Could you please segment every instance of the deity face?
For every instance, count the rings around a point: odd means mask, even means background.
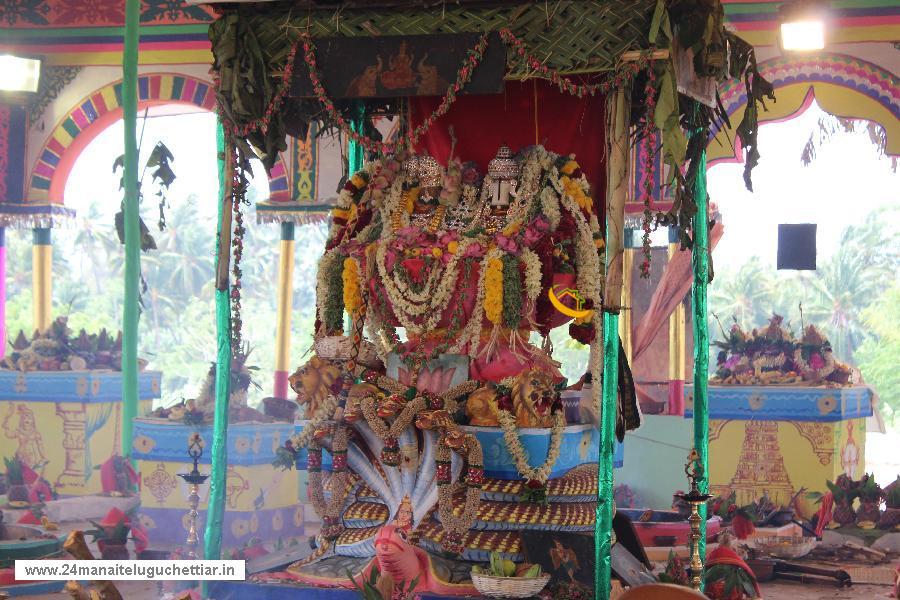
[[[21,405],[19,408],[20,415],[19,424],[20,431],[28,433],[33,432],[36,428],[35,418],[33,412]]]

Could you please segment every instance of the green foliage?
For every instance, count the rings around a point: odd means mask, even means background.
[[[704,576],[704,581],[707,586],[717,581],[724,581],[723,598],[731,598],[731,593],[735,590],[739,590],[749,598],[756,598],[756,592],[749,574],[741,568],[729,565],[714,565],[705,571]]]
[[[855,355],[865,381],[876,389],[882,401],[882,406],[886,419],[896,425],[900,416],[900,371],[897,367],[900,362],[900,321],[896,318],[900,311],[900,284],[896,283],[862,312],[862,322],[872,335],[862,343]]]
[[[363,586],[359,585],[351,572],[347,571],[348,576],[355,589],[359,592],[360,596],[363,600],[391,600],[395,598],[401,600],[414,597],[413,593],[419,581],[419,577],[415,577],[408,586],[402,581],[397,584],[392,584],[388,576],[388,581],[384,581],[377,565],[373,563],[368,579],[363,581]],[[387,584],[391,584],[389,588]]]
[[[7,482],[11,485],[20,485],[24,483],[22,468],[22,465],[18,458],[12,458],[12,459],[4,457],[4,461],[6,469],[6,474]]]

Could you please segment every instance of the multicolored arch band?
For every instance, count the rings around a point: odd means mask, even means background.
[[[26,202],[44,203],[48,202],[62,204],[65,182],[78,155],[99,133],[121,117],[122,81],[102,87],[80,101],[55,127],[39,154],[29,179],[26,196]],[[215,92],[210,83],[187,75],[171,73],[148,73],[140,76],[138,80],[138,101],[141,108],[158,104],[179,103],[192,105],[211,111],[215,109]],[[269,176],[270,201],[288,201],[290,193],[284,161],[279,159]]]
[[[895,75],[875,64],[850,56],[832,53],[824,53],[814,56],[799,58],[778,58],[760,64],[760,73],[776,87],[777,103],[767,103],[770,112],[759,112],[760,122],[771,122],[788,118],[807,106],[814,95],[825,110],[837,116],[871,120],[884,127],[887,135],[887,152],[892,155],[900,154],[900,88]],[[734,128],[739,122],[747,101],[743,82],[735,81],[722,88],[721,99],[733,127],[726,132],[735,141]],[[732,154],[731,145],[720,129],[712,133],[711,139],[718,138],[721,143],[711,143],[708,150],[710,162],[731,159],[742,155],[738,149]]]

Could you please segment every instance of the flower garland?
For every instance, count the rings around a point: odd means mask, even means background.
[[[243,351],[241,305],[242,272],[241,263],[243,252],[243,242],[246,231],[243,220],[242,204],[250,205],[246,197],[247,182],[241,165],[243,161],[240,157],[234,162],[232,190],[233,232],[231,243],[233,260],[232,269],[233,280],[230,291],[231,313],[231,342],[232,356],[237,357]],[[239,153],[241,151],[235,148],[235,152]]]
[[[521,254],[521,259],[525,267],[524,279],[525,283],[525,295],[531,306],[536,302],[541,290],[542,278],[542,273],[540,260],[536,253],[526,247]]]
[[[626,83],[634,78],[636,74],[645,68],[650,61],[650,53],[642,53],[637,61],[624,63],[615,73],[613,77],[596,84],[576,84],[564,76],[557,70],[547,66],[539,59],[528,51],[524,41],[516,37],[509,28],[503,28],[499,32],[503,41],[514,49],[517,54],[524,59],[527,65],[557,86],[561,92],[570,94],[580,98],[589,95],[593,96],[597,93],[607,94],[611,90],[619,88]]]
[[[465,548],[464,543],[464,536],[476,521],[481,501],[481,488],[483,481],[483,455],[481,446],[477,439],[469,433],[464,435],[461,447],[456,451],[467,460],[468,468],[464,480],[466,487],[465,501],[460,516],[454,515],[454,494],[459,485],[452,482],[451,461],[451,444],[448,433],[444,431],[437,443],[436,454],[436,479],[438,487],[438,511],[441,523],[447,534],[442,544],[445,549],[456,554],[461,554]],[[453,433],[460,433],[456,429]]]
[[[359,272],[359,266],[355,258],[348,258],[344,259],[342,277],[343,287],[343,299],[345,309],[353,319],[362,305],[362,299],[360,291]]]
[[[318,315],[321,330],[315,334],[319,335],[326,335],[343,330],[344,325],[343,318],[343,257],[336,249],[326,250],[318,264],[317,268],[316,289]]]
[[[307,34],[302,37],[305,61],[309,69],[309,74],[316,96],[326,110],[330,117],[345,134],[371,152],[383,155],[391,154],[396,148],[411,147],[417,143],[420,137],[430,129],[436,120],[446,114],[456,99],[458,94],[469,82],[474,71],[480,63],[488,44],[488,34],[482,34],[474,48],[468,51],[467,57],[457,74],[455,82],[447,91],[438,107],[428,117],[401,140],[388,143],[375,140],[352,129],[342,115],[337,111],[333,102],[329,97],[318,75],[314,47],[311,37]]]
[[[501,257],[492,257],[487,259],[486,264],[484,311],[486,318],[496,326],[500,323],[503,313],[503,294],[504,290],[503,281],[503,261]]]
[[[519,323],[523,317],[523,307],[519,261],[517,257],[510,255],[506,255],[502,258],[503,270],[502,301],[503,323],[507,328],[514,330],[518,328]]]
[[[376,253],[376,266],[381,282],[390,302],[395,316],[402,326],[412,333],[426,332],[434,329],[441,318],[443,311],[455,289],[458,276],[457,265],[462,253],[455,253],[443,269],[434,269],[422,293],[416,293],[396,278],[393,273],[388,273],[385,265],[388,242],[379,243]],[[428,315],[422,323],[416,323],[415,319],[424,314]],[[437,281],[436,289],[431,287]],[[443,277],[437,277],[442,273]]]
[[[554,420],[550,430],[550,443],[545,461],[538,468],[530,467],[528,454],[521,442],[518,431],[515,415],[507,410],[501,408],[498,412],[498,420],[503,433],[504,440],[507,450],[514,460],[518,473],[529,482],[535,482],[543,487],[547,482],[553,467],[559,458],[562,438],[566,424],[564,413],[560,410],[554,411],[553,416]]]
[[[241,126],[236,125],[228,116],[230,112],[219,103],[217,112],[223,123],[223,128],[234,136],[246,138],[249,134],[261,130],[266,132],[273,117],[280,108],[291,84],[298,45],[294,43],[288,53],[282,75],[281,84],[273,96],[262,117],[251,121]],[[218,89],[218,80],[215,85]]]
[[[308,470],[310,499],[314,509],[323,521],[321,536],[328,542],[333,542],[343,530],[341,515],[345,500],[350,490],[348,464],[348,428],[344,425],[338,425],[333,434],[331,453],[332,455],[331,496],[326,503],[324,491],[324,483],[322,471],[322,447],[315,441],[310,444],[308,452]]]
[[[643,173],[644,178],[643,185],[643,210],[642,227],[643,231],[642,242],[642,249],[643,259],[640,265],[640,277],[646,279],[650,277],[650,265],[652,252],[650,235],[652,231],[651,226],[653,216],[651,210],[653,187],[653,143],[655,126],[652,116],[655,111],[656,102],[655,93],[655,73],[653,68],[647,68],[647,79],[644,90],[645,96],[645,118],[643,136],[643,147],[645,158]]]

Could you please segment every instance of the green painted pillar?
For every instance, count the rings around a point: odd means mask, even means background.
[[[708,224],[708,203],[706,182],[707,170],[706,152],[705,147],[700,156],[693,192],[694,200],[697,206],[697,214],[694,219],[694,243],[692,253],[693,276],[692,295],[694,355],[693,389],[694,397],[693,415],[694,437],[694,447],[699,454],[699,462],[703,470],[703,475],[698,484],[701,493],[707,493],[709,486],[709,463],[708,456],[709,428],[708,405],[709,349],[707,295],[710,267]],[[700,507],[701,522],[700,555],[705,558],[706,548],[706,530],[707,508],[705,504]],[[708,134],[704,128],[693,133],[704,137]]]
[[[126,0],[125,5],[126,16],[124,38],[122,100],[124,127],[124,227],[125,257],[122,364],[122,450],[124,455],[130,456],[132,450],[133,422],[138,406],[138,370],[137,359],[139,312],[140,260],[140,243],[138,183],[138,151],[136,137],[137,105],[137,75],[139,32],[140,0]]]
[[[227,461],[228,402],[230,393],[231,363],[232,354],[231,339],[230,287],[227,277],[216,284],[215,299],[217,353],[215,384],[215,405],[210,459],[211,463],[210,489],[204,537],[204,557],[212,561],[221,557],[221,540],[225,509],[225,496]],[[219,190],[216,265],[216,271],[220,272],[220,261],[227,260],[230,250],[230,216],[232,208],[230,190],[225,178],[231,175],[225,171],[230,168],[225,155],[233,150],[226,147],[223,128],[220,122],[217,128],[217,141],[219,172]],[[207,586],[205,581],[203,588],[206,598]]]

